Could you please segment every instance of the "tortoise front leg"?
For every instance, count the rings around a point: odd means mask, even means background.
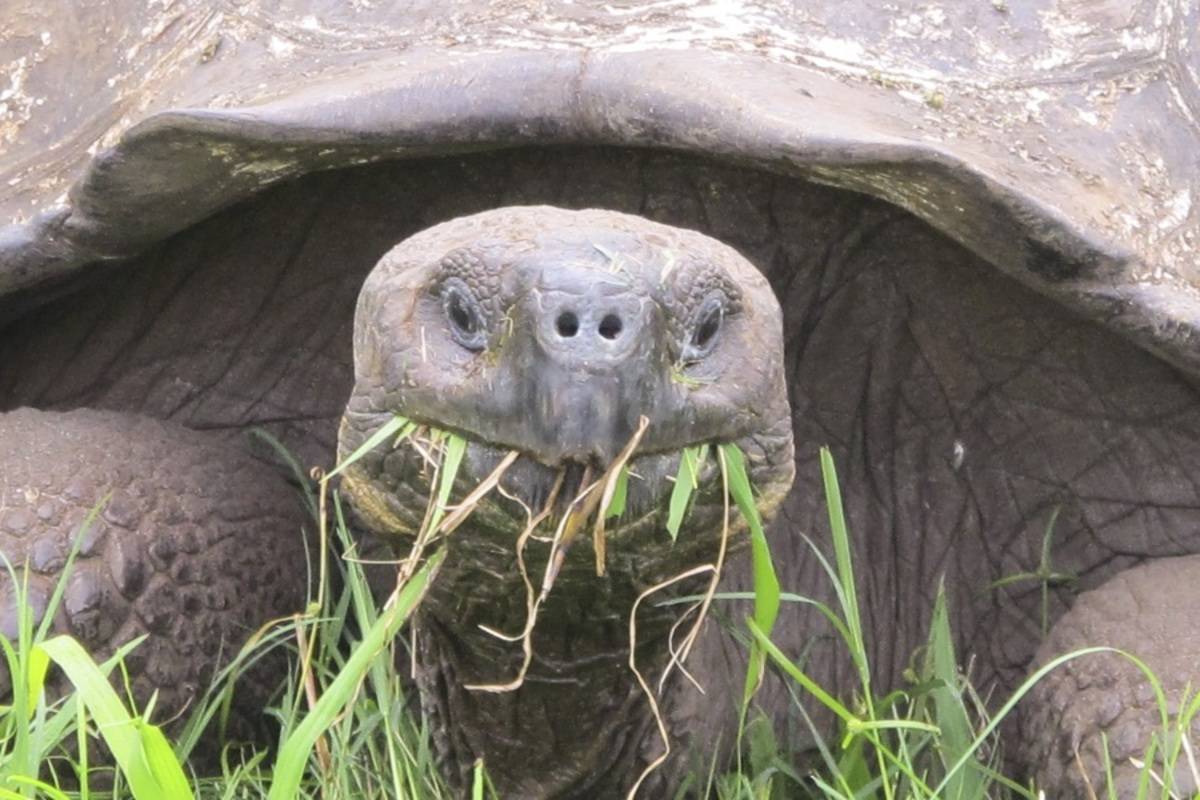
[[[87,410],[58,413],[22,409],[0,415],[0,440],[5,454],[0,479],[0,552],[28,587],[25,600],[36,626],[45,615],[55,585],[66,578],[65,592],[53,620],[53,631],[73,635],[100,661],[121,645],[145,634],[147,638],[126,658],[136,701],[143,705],[158,691],[155,721],[183,719],[217,672],[264,622],[302,610],[307,597],[303,529],[306,519],[298,497],[273,469],[226,445],[180,426],[135,415]],[[256,733],[263,703],[281,680],[277,664],[252,670],[235,694],[234,733]],[[18,622],[16,596],[6,570],[0,570],[0,633],[14,639]],[[63,573],[72,544],[91,509],[101,509],[80,540],[78,555],[68,576]]]
[[[1141,770],[1131,759],[1143,760],[1151,739],[1162,731],[1160,709],[1150,682],[1132,661],[1112,652],[1079,657],[1053,671],[1034,688],[1021,705],[1019,755],[1048,797],[1107,797],[1106,748],[1116,796],[1134,797]],[[1132,654],[1143,660],[1163,684],[1170,719],[1169,730],[1178,731],[1176,717],[1200,686],[1200,555],[1153,560],[1117,574],[1099,588],[1081,595],[1071,610],[1051,630],[1034,663],[1041,665],[1062,654],[1090,646],[1110,646]],[[1177,751],[1174,773],[1176,796],[1189,796],[1198,788],[1185,750],[1174,751],[1168,740],[1168,756]],[[1193,721],[1184,749],[1200,742],[1200,725]],[[1163,774],[1161,755],[1154,771]],[[1153,796],[1160,790],[1152,783]]]

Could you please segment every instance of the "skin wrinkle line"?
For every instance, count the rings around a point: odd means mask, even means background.
[[[281,261],[279,268],[261,294],[256,307],[250,316],[256,318],[262,315],[268,304],[285,280],[287,276],[295,267],[296,260],[302,257],[305,248],[310,241],[315,225],[326,210],[327,197],[321,197],[306,213],[302,222],[296,227],[300,234]],[[227,374],[252,336],[252,330],[248,329],[235,342],[222,374]]]
[[[178,301],[193,278],[202,267],[201,253],[194,253],[189,250],[188,255],[193,262],[191,266],[182,270],[175,281],[171,285],[162,301],[158,305],[159,311],[167,310]],[[150,333],[153,321],[148,319],[146,326],[141,329],[139,336],[133,337],[132,341],[140,341]],[[154,249],[159,253],[165,251],[166,247],[165,242]],[[139,281],[134,278],[127,284],[135,284]]]
[[[166,299],[158,308],[162,309],[176,300],[199,269],[202,262],[198,254],[191,257],[195,263],[188,269],[183,270],[170,290]],[[108,373],[122,358],[126,366],[137,365],[135,353],[126,353],[124,347],[113,347],[113,357],[101,372]],[[131,334],[125,343],[126,347],[144,340],[151,331],[155,321],[153,315],[147,315],[144,323],[137,332]],[[140,276],[130,275],[125,280],[120,295],[137,285]],[[85,342],[90,339],[95,327],[79,340]],[[161,252],[162,244],[154,250]]]
[[[192,268],[183,271],[179,279],[170,291],[167,302],[172,303],[194,275],[199,264],[195,264]],[[78,345],[81,349],[87,341],[91,340],[102,320],[98,317],[84,334],[78,338]],[[121,348],[116,347],[110,361],[100,373],[107,373],[121,360],[122,352]],[[122,294],[132,286],[138,283],[141,276],[131,275],[124,281],[118,294]],[[141,330],[140,334],[131,335],[125,345],[136,342],[149,333],[152,324],[149,320],[147,326]],[[68,396],[65,401],[74,406],[82,403]],[[58,379],[63,374],[61,369],[50,383],[57,383]],[[73,362],[79,355],[78,349],[69,361]],[[109,309],[108,303],[100,308]],[[126,357],[125,363],[129,363],[130,357]],[[62,400],[54,405],[62,405]],[[64,370],[68,364],[64,361]],[[156,248],[157,253],[162,251]]]
[[[315,325],[310,331],[304,347],[291,349],[274,380],[260,391],[241,415],[237,424],[244,426],[248,424],[262,424],[259,420],[254,418],[255,411],[265,402],[268,395],[273,393],[283,381],[291,377],[287,368],[296,364],[296,358],[301,353],[307,354],[308,358],[304,363],[311,364],[311,359],[324,355],[325,348],[332,345],[334,334],[328,333],[324,341],[325,347],[318,346],[314,347],[310,346],[312,339],[320,333],[320,329]]]
[[[824,315],[815,312],[827,305],[830,300],[853,279],[847,278],[845,283],[831,287],[824,295],[820,292],[831,272],[829,265],[833,257],[833,248],[844,247],[845,235],[830,238],[825,249],[824,256],[818,260],[817,285],[818,291],[811,293],[811,300],[801,318],[805,321],[793,336],[799,340],[800,344],[795,353],[797,363],[802,362],[807,352],[808,343]],[[877,224],[869,235],[873,237],[882,233],[884,228],[901,215],[892,213],[886,220]],[[793,284],[801,279],[804,274],[803,270],[791,270],[792,277],[787,286],[789,296]],[[861,218],[855,218],[852,229],[858,229],[863,223]],[[790,345],[793,335],[784,333]],[[789,382],[789,387],[793,386],[795,382]]]
[[[289,272],[293,272],[295,259],[300,257],[314,226],[314,219],[318,218],[324,206],[318,203],[313,205],[308,222],[302,230],[306,231],[289,256],[281,261],[281,269],[276,274],[274,284],[264,290],[256,313],[252,314],[256,319],[263,308],[263,303],[268,302],[286,278]],[[228,362],[231,366],[238,358],[239,351],[245,351],[245,344],[253,334],[254,330],[247,330],[228,355]],[[258,399],[262,399],[281,380],[290,376],[286,374],[286,365],[282,365],[280,374],[276,380]],[[247,416],[258,404],[257,398],[242,415],[240,421],[232,423],[229,427],[244,425]],[[228,374],[228,366],[227,371],[220,373],[220,377],[208,389],[213,389],[224,382]],[[316,336],[319,330],[317,326],[307,336]],[[197,403],[201,394],[197,392]],[[256,421],[256,425],[262,425],[261,421]]]
[[[82,348],[85,342],[89,341],[101,324],[107,317],[111,310],[107,305],[96,308],[93,312],[88,331],[82,337],[77,338],[77,347]],[[57,371],[53,376],[48,378],[47,386],[57,384],[74,359],[69,357],[61,362]],[[111,367],[112,361],[107,366]]]

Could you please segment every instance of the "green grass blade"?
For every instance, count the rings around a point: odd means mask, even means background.
[[[762,523],[753,495],[745,465],[744,456],[735,444],[722,444],[719,449],[722,466],[726,474],[730,493],[747,524],[750,534],[753,583],[755,592],[754,621],[759,631],[768,637],[777,618],[781,602],[781,589],[771,558]],[[752,648],[743,696],[743,707],[747,704],[760,683],[766,657],[760,646]]]
[[[820,449],[821,468],[827,507],[834,547],[835,557],[843,607],[843,617],[852,639],[851,652],[860,673],[860,679],[865,691],[869,692],[870,680],[869,664],[865,656],[866,650],[862,631],[848,527],[846,523],[838,479],[831,452],[826,446]]]
[[[676,477],[669,501],[668,512],[667,529],[672,541],[676,540],[692,496],[698,486],[697,477],[700,456],[703,446],[683,448]]]
[[[78,642],[68,636],[57,636],[38,645],[68,677],[112,753],[137,800],[190,800],[192,794],[185,781],[181,791],[177,785],[163,786],[144,758],[144,729],[153,727],[131,716],[101,670]]]
[[[473,771],[472,800],[484,800],[485,794],[485,784],[482,760],[476,760]]]
[[[446,513],[450,495],[465,453],[467,441],[462,437],[447,431],[446,435],[446,449],[439,471],[439,482],[436,506],[428,528],[432,532],[437,531],[442,518]]]
[[[823,616],[847,643],[851,640],[849,632],[844,623],[827,604],[809,597],[789,592],[781,592],[779,598],[781,603],[793,603],[811,606]],[[677,605],[691,604],[703,600],[704,595],[695,594],[666,599],[652,604],[656,607],[667,607]],[[753,601],[756,597],[755,592],[717,592],[712,595],[713,601],[723,601],[740,600]]]
[[[72,704],[75,708],[76,740],[78,751],[78,761],[75,766],[80,785],[80,800],[89,800],[89,740],[87,728],[87,707],[77,694]]]
[[[954,763],[971,749],[973,737],[970,720],[958,689],[958,668],[948,614],[944,586],[940,584],[935,602],[928,647],[931,657],[933,675],[941,685],[931,691],[937,723],[942,735],[937,740],[946,767]],[[946,800],[962,800],[985,797],[986,775],[982,774],[977,761],[969,760],[947,785],[945,793]]]
[[[940,730],[938,726],[916,720],[894,719],[877,720],[859,721],[852,728],[852,732],[856,733],[883,730],[911,730],[934,734],[939,734]]]
[[[163,791],[163,797],[174,798],[188,798],[192,796],[190,786],[181,764],[177,758],[169,741],[158,726],[143,722],[140,726],[143,759],[150,771]]]
[[[37,735],[31,754],[33,762],[39,763],[48,757],[71,732],[72,727],[75,727],[78,740],[80,764],[76,765],[86,770],[87,764],[86,730],[78,723],[83,717],[83,707],[77,694],[74,702],[59,706],[55,712],[46,720],[30,726]],[[109,658],[98,666],[101,674],[107,677],[125,657],[147,638],[143,635],[123,645]],[[30,655],[31,660],[47,655],[38,648],[32,648]],[[81,799],[86,800],[86,783],[81,788]]]
[[[21,786],[27,786],[38,791],[52,800],[70,800],[69,795],[44,781],[26,776],[11,776],[8,781]],[[0,796],[1,797],[20,796],[14,795],[6,790]]]
[[[334,721],[354,696],[360,683],[379,653],[396,634],[420,599],[429,580],[445,556],[444,549],[432,556],[400,591],[391,605],[382,613],[349,658],[343,668],[308,714],[282,745],[276,762],[268,800],[291,800],[296,796],[311,752],[318,738]]]
[[[767,633],[761,629],[753,618],[747,618],[747,625],[758,647],[778,665],[784,672],[845,723],[848,727],[859,724],[858,718],[844,705],[811,678],[797,665],[788,658],[770,639]]]
[[[38,700],[42,693],[50,662],[49,656],[42,648],[31,648],[25,668],[27,672],[28,708],[32,711],[36,707]]]
[[[366,439],[357,449],[325,477],[331,479],[347,468],[394,434],[401,433],[408,427],[409,434],[416,426],[405,418],[395,414],[391,419],[378,430]]]
[[[619,517],[625,512],[627,496],[629,474],[627,466],[623,466],[619,473],[612,497],[608,507],[605,512],[606,519]]]

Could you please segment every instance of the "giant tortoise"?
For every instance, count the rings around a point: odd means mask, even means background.
[[[508,448],[519,451],[505,493],[446,541],[449,556],[416,622],[418,683],[450,781],[480,757],[509,796],[619,796],[662,750],[629,669],[625,623],[633,596],[715,550],[716,472],[708,469],[695,513],[673,548],[662,529],[663,507],[679,446],[740,441],[756,478],[783,587],[824,600],[832,587],[800,534],[823,538],[817,446],[829,443],[840,468],[860,571],[860,596],[877,687],[896,686],[925,633],[940,578],[946,585],[958,646],[980,687],[1000,699],[1037,663],[1076,645],[1112,644],[1141,654],[1177,699],[1200,656],[1191,610],[1200,602],[1200,428],[1196,195],[1200,161],[1200,11],[1191,2],[729,2],[279,2],[10,0],[0,21],[0,210],[0,538],[3,554],[30,567],[35,607],[61,568],[70,533],[96,500],[109,496],[99,532],[85,541],[59,622],[100,653],[142,631],[137,684],[177,709],[245,631],[301,601],[301,520],[275,470],[247,450],[245,431],[265,427],[308,464],[332,464],[341,427],[344,453],[395,412],[467,437],[466,478],[479,479]],[[1121,791],[1156,718],[1136,674],[1119,658],[1091,657],[1053,674],[1025,701],[1012,755],[1054,797],[1103,787],[1105,741]],[[521,653],[478,627],[520,624],[512,544],[525,507],[547,500],[551,475],[603,467],[638,433],[627,515],[612,526],[606,575],[596,576],[590,544],[575,544],[544,611],[525,685],[505,694],[469,688],[510,675]],[[743,647],[709,623],[688,662],[705,696],[676,673],[659,702],[677,746],[654,778],[660,790],[682,773],[689,752],[729,750]],[[382,452],[346,474],[359,525],[389,536],[414,525],[420,469]],[[833,691],[851,691],[855,676],[819,614],[786,609],[774,639]],[[650,673],[663,668],[668,623],[649,610],[637,654]],[[747,560],[731,551],[721,586],[747,588]],[[1048,573],[1042,547],[1055,509],[1048,562],[1074,582],[1004,580]],[[786,713],[785,689],[769,681],[757,701],[772,714]]]

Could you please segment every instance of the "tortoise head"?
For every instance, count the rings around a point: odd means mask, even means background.
[[[735,442],[743,451],[764,512],[771,511],[788,489],[793,473],[791,426],[783,369],[780,308],[763,276],[732,249],[700,234],[609,211],[516,206],[453,220],[411,237],[386,254],[363,285],[355,320],[355,386],[342,422],[340,449],[343,459],[394,415],[461,434],[468,442],[460,475],[465,491],[488,475],[510,450],[520,454],[501,480],[502,493],[481,509],[490,527],[511,530],[526,519],[520,508],[542,506],[561,472],[575,479],[604,470],[646,422],[629,467],[626,513],[611,530],[617,539],[635,529],[657,528],[659,541],[667,540],[662,521],[684,447]],[[421,454],[410,448],[374,451],[346,472],[346,490],[368,526],[378,531],[413,533],[420,526],[430,489]],[[714,458],[701,473],[711,507],[719,506],[720,479]]]

